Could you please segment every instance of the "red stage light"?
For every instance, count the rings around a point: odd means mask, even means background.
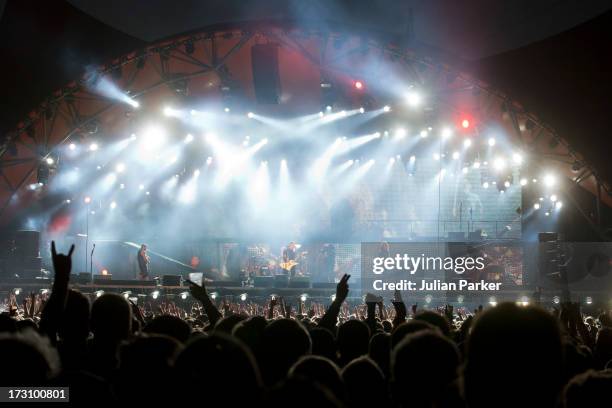
[[[470,124],[470,121],[467,119],[463,119],[461,123],[462,127],[465,129],[469,128]]]
[[[364,85],[363,84],[361,81],[355,81],[354,85],[356,89],[362,89]]]

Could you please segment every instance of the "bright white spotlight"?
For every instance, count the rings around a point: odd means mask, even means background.
[[[509,188],[511,184],[509,181],[505,181],[504,183],[504,187]]]
[[[182,300],[186,300],[188,296],[189,293],[185,291],[186,292],[182,292],[180,295],[180,296]]]
[[[326,111],[329,112],[333,111],[332,110],[332,106],[331,105],[327,105],[326,107]]]
[[[513,156],[513,162],[517,165],[521,165],[523,161],[523,158],[521,154],[519,153],[514,153]]]
[[[128,104],[129,104],[133,107],[135,108],[139,108],[140,107],[140,103],[139,102],[132,99],[128,99],[130,100],[127,100]]]
[[[54,159],[50,157],[48,157],[47,159],[46,157],[46,162],[48,165],[52,165],[54,163]]]
[[[247,115],[248,118],[252,118],[254,117],[254,113],[252,112],[248,112]]]
[[[165,140],[165,135],[163,130],[159,127],[155,126],[151,126],[145,130],[143,137],[143,147],[147,150],[151,150],[156,148],[163,144]]]
[[[436,153],[433,154],[433,159],[437,161],[440,160],[440,154]]]
[[[557,195],[553,194],[550,197],[551,202],[556,202],[557,200]]]
[[[194,140],[194,136],[191,134],[187,134],[185,138],[185,142],[186,144],[190,143]]]
[[[108,184],[112,184],[117,180],[117,176],[113,171],[106,176],[106,179],[105,179]]]
[[[463,143],[464,148],[469,148],[472,144],[472,143],[471,139],[465,139]]]
[[[502,158],[498,157],[494,159],[493,165],[495,170],[501,170],[505,168],[506,164],[505,160]]]
[[[483,188],[487,189],[489,188],[489,184],[488,182],[484,182],[482,186],[483,186]]]
[[[119,189],[124,189],[125,188],[125,184],[121,183],[119,187],[121,188]]]
[[[224,110],[224,112],[229,113],[230,112],[230,108],[229,107],[225,107]]]
[[[523,186],[527,185],[528,181],[526,178],[522,178],[520,181],[520,185]]]
[[[90,196],[85,196],[84,199],[84,203],[86,204],[90,204],[92,200]]]
[[[363,114],[364,112],[365,114],[365,109],[362,107],[360,107],[359,112]]]
[[[411,157],[410,155],[409,161],[410,163],[414,163],[416,160],[416,158],[413,154]]]
[[[152,292],[151,295],[153,299],[157,299],[158,298],[160,293],[159,290],[156,290]]]
[[[242,293],[240,296],[240,301],[244,302],[245,301],[246,301],[248,296],[247,293]]]
[[[535,204],[534,202],[534,209],[536,210],[540,209],[540,205],[537,201]]]
[[[389,112],[391,109],[391,107],[387,105],[386,104],[383,108],[384,113],[385,112]]]
[[[414,90],[410,90],[406,96],[406,100],[407,100],[409,106],[414,107],[418,106],[421,102],[421,95]]]
[[[465,174],[467,174],[469,170],[468,167],[463,167],[462,169],[462,173]]]
[[[403,128],[397,128],[395,132],[395,137],[398,138],[404,138],[406,135],[406,130]]]
[[[452,130],[450,128],[446,127],[442,130],[442,137],[445,139],[447,139],[452,136]]]
[[[76,150],[76,144],[72,143],[70,143],[68,147],[69,147],[69,149],[73,151]]]
[[[555,185],[556,181],[555,177],[553,175],[549,174],[548,174],[544,176],[543,180],[546,187],[551,187],[551,186]]]
[[[562,201],[557,201],[555,205],[555,207],[558,211],[559,210],[563,207],[563,205]]]
[[[197,168],[194,172],[194,176],[197,177],[201,176],[200,175],[200,170],[198,169]]]
[[[117,206],[117,203],[114,201],[110,203],[110,207],[113,211]]]
[[[66,199],[65,202],[66,204],[70,204],[71,202],[71,200],[70,199]]]
[[[480,163],[479,161],[475,161],[473,164],[473,168],[477,169],[480,168]]]
[[[392,158],[389,159],[389,163],[392,164],[394,164],[396,160],[396,159],[392,157]]]
[[[89,148],[90,151],[97,151],[99,148],[98,144],[96,143],[92,143]]]
[[[460,156],[459,152],[453,152],[452,157],[454,160],[458,160],[460,157]]]
[[[121,173],[125,171],[125,164],[121,163],[118,163],[115,168],[118,173]]]
[[[207,157],[206,162],[207,165],[210,165],[211,164],[213,159],[211,158],[213,157]]]
[[[548,216],[546,217],[550,216],[550,212],[548,211],[546,211],[545,214],[545,216]]]
[[[488,145],[492,147],[493,146],[495,146],[496,142],[495,138],[492,137],[488,139]]]
[[[135,141],[137,138],[136,134],[132,133],[130,137],[130,140]]]
[[[145,186],[142,184],[139,185],[139,190],[144,190]]]
[[[163,108],[163,113],[165,116],[169,116],[173,115],[174,111],[171,107],[166,106],[166,107]]]

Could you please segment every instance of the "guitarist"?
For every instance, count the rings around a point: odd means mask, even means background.
[[[283,249],[282,255],[284,264],[290,261],[295,261],[297,258],[297,247],[295,242],[291,241],[287,246],[287,247]],[[293,265],[289,270],[290,277],[292,278],[295,276],[297,269],[297,265]]]

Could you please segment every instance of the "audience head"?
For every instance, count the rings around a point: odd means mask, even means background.
[[[187,322],[179,317],[168,315],[162,315],[155,318],[145,326],[144,331],[146,333],[150,333],[161,334],[169,336],[181,343],[187,342],[191,333],[191,328]]]
[[[88,338],[90,331],[90,318],[91,306],[88,297],[76,290],[70,289],[67,295],[65,311],[62,318],[59,323],[58,332],[61,339],[68,342],[77,341],[84,341]]]
[[[268,385],[272,385],[281,380],[286,376],[289,369],[298,359],[304,355],[310,354],[312,346],[310,336],[304,327],[294,319],[282,319],[275,320],[268,324],[264,331],[262,341],[262,364],[261,368],[264,375],[264,379]]]
[[[94,335],[94,339],[104,342],[113,342],[117,343],[128,338],[131,332],[132,314],[130,305],[124,297],[118,294],[110,293],[106,293],[97,298],[92,305],[91,316],[91,328]]]
[[[388,402],[388,392],[384,374],[374,361],[368,357],[364,356],[352,361],[343,368],[341,375],[346,389],[348,406],[353,407],[361,406],[366,407],[387,406]]]
[[[59,358],[56,350],[50,344],[47,338],[42,337],[32,330],[27,330],[20,333],[0,333],[0,360],[2,363],[2,368],[0,371],[0,384],[3,386],[26,386],[45,385],[49,379],[53,377],[59,371]]]
[[[558,322],[547,312],[534,306],[520,307],[513,303],[504,303],[479,314],[475,321],[467,342],[467,361],[465,369],[465,392],[468,405],[475,408],[491,406],[491,401],[498,401],[498,406],[521,406],[528,400],[531,406],[550,407],[555,406],[562,383],[564,363],[562,344]],[[520,384],[515,383],[520,378]]]
[[[348,364],[351,360],[367,354],[369,345],[370,331],[367,325],[363,322],[359,320],[349,320],[338,327],[337,344],[339,355],[339,361],[341,366]]]
[[[612,388],[612,370],[596,371],[590,370],[573,378],[565,387],[563,394],[563,408],[570,408],[595,407],[601,406],[604,401],[610,401],[610,391]]]
[[[332,361],[337,361],[337,355],[336,342],[334,336],[328,329],[320,327],[315,327],[310,330],[310,335],[312,342],[312,354],[328,358]]]
[[[421,311],[414,316],[414,320],[426,322],[438,328],[443,335],[449,336],[450,332],[450,323],[445,316],[440,314],[433,311]]]
[[[309,355],[301,358],[289,369],[289,378],[300,377],[317,383],[330,391],[341,402],[344,398],[345,390],[340,376],[340,372],[335,363],[325,357]]]

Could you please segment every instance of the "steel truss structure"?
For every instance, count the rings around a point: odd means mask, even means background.
[[[434,110],[445,111],[447,115],[459,115],[458,101],[469,99],[471,114],[476,120],[475,132],[491,119],[503,125],[516,144],[541,168],[553,169],[593,194],[599,202],[612,206],[612,189],[599,178],[597,171],[556,131],[500,91],[447,65],[400,46],[343,32],[333,32],[316,29],[244,25],[230,28],[204,30],[157,43],[137,52],[120,57],[107,65],[86,73],[83,77],[57,91],[20,123],[15,130],[6,135],[0,148],[0,212],[3,218],[13,213],[12,209],[35,194],[25,187],[35,181],[41,161],[56,154],[59,147],[68,142],[103,129],[110,132],[130,125],[130,119],[138,113],[125,104],[99,95],[91,91],[91,83],[102,78],[109,78],[143,106],[150,96],[158,96],[160,91],[187,96],[193,93],[194,80],[204,92],[224,92],[248,94],[252,79],[245,66],[250,67],[250,46],[260,43],[274,43],[287,54],[299,57],[303,63],[311,66],[320,79],[343,75],[382,85],[389,79],[384,69],[374,76],[371,71],[360,70],[362,61],[378,61],[396,67],[403,80],[434,95],[431,102]],[[301,75],[297,68],[295,76]]]

